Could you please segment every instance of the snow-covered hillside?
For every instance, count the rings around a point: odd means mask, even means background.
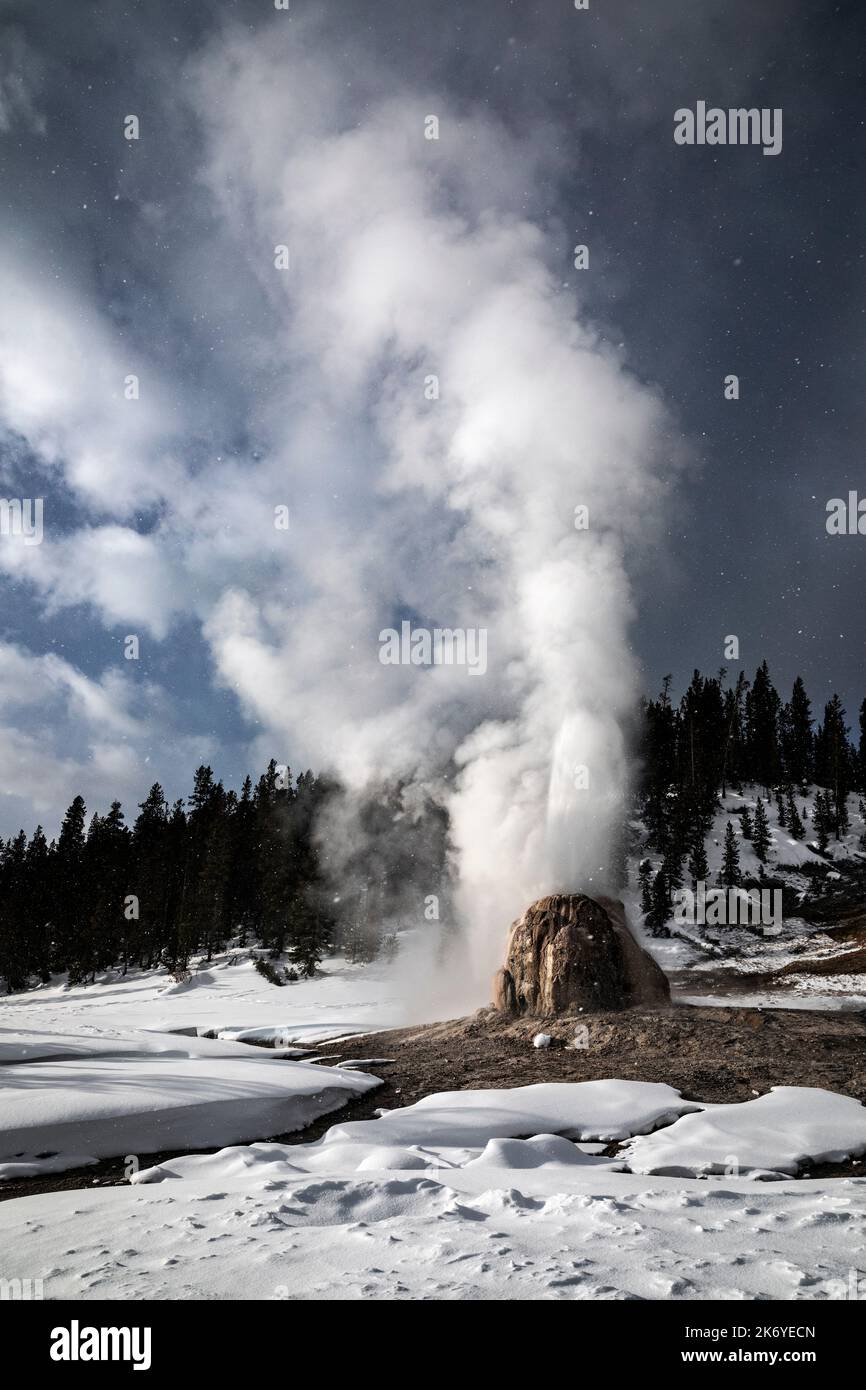
[[[866,819],[859,809],[860,799],[855,792],[848,796],[849,829],[837,840],[831,835],[824,855],[818,852],[813,821],[814,802],[817,788],[810,787],[805,794],[794,797],[803,822],[804,839],[794,838],[787,826],[780,825],[777,805],[760,787],[748,786],[740,793],[729,789],[705,842],[711,880],[715,881],[721,867],[724,836],[727,821],[731,820],[737,833],[741,872],[744,878],[758,878],[761,868],[753,843],[742,835],[739,816],[745,806],[753,818],[759,796],[764,803],[770,830],[770,845],[766,873],[778,872],[792,883],[806,889],[811,881],[795,871],[804,867],[815,869],[824,868],[831,873],[836,862],[866,864],[866,851],[860,841],[866,832]]]
[[[835,1008],[848,1007],[866,1008],[865,936],[828,932],[832,913],[824,924],[808,920],[810,905],[849,892],[862,895],[866,912],[866,851],[861,842],[866,830],[866,820],[856,793],[848,798],[849,830],[837,840],[831,837],[823,854],[818,849],[812,820],[816,787],[795,798],[806,836],[796,839],[786,825],[780,825],[777,806],[758,786],[727,792],[704,842],[708,870],[705,881],[708,890],[718,887],[727,825],[731,823],[736,839],[740,873],[745,886],[769,885],[783,889],[785,905],[780,929],[770,932],[740,925],[714,925],[677,921],[673,909],[667,924],[670,938],[652,937],[644,923],[637,877],[641,860],[649,860],[653,874],[661,867],[662,857],[647,845],[646,825],[639,821],[631,823],[636,842],[629,863],[629,886],[625,895],[630,924],[636,935],[677,983],[679,998],[714,1002],[713,980],[721,965],[730,975],[742,975],[743,1002],[789,1007]],[[769,849],[763,867],[751,840],[743,835],[740,814],[747,807],[753,820],[759,795],[765,806],[769,831]],[[723,1003],[735,1002],[729,988],[725,990]],[[832,968],[813,968],[823,960],[833,963]],[[684,864],[684,889],[692,885]]]

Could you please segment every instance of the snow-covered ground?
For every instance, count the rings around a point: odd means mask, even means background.
[[[124,978],[119,971],[109,971],[93,985],[68,987],[63,976],[44,987],[0,998],[0,1026],[39,1030],[68,1029],[71,1018],[81,1031],[113,1028],[195,1033],[231,1037],[247,1030],[259,1030],[262,1040],[277,1039],[286,1046],[382,1029],[420,1020],[407,1018],[397,979],[385,962],[352,966],[342,957],[328,958],[316,979],[275,988],[256,970],[249,950],[237,950],[221,953],[209,963],[203,959],[193,962],[191,979],[175,984],[163,969],[130,971]]]
[[[125,1188],[56,1193],[0,1204],[0,1232],[6,1278],[42,1278],[47,1298],[449,1299],[774,1298],[846,1298],[866,1265],[866,1179],[761,1183],[749,1177],[678,1179],[611,1171],[619,1162],[598,1156],[599,1142],[573,1143],[563,1132],[603,1138],[673,1122],[629,1147],[665,1142],[686,1156],[729,1147],[731,1132],[718,1132],[718,1106],[699,1113],[667,1087],[630,1082],[598,1082],[436,1096],[375,1121],[335,1126],[320,1143],[300,1146],[252,1145],[170,1162]],[[779,1094],[772,1127],[781,1156],[866,1148],[866,1133],[855,1102],[821,1093]],[[766,1159],[766,1117],[758,1101],[737,1107],[735,1143]],[[560,1130],[523,1140],[542,1123]]]
[[[153,1153],[168,1149],[205,1147],[290,1132],[305,1126],[375,1084],[364,1072],[290,1061],[292,1046],[392,1026],[405,1018],[393,979],[384,965],[353,966],[339,958],[329,961],[318,978],[279,988],[268,983],[256,970],[249,952],[235,951],[198,964],[189,982],[173,983],[164,971],[111,972],[93,985],[68,988],[63,981],[0,999],[0,1180],[77,1168],[105,1157]],[[256,1048],[236,1040],[250,1035],[273,1046]],[[196,1034],[217,1034],[216,1041]]]
[[[153,1033],[106,1030],[98,1035],[60,1032],[20,1034],[0,1028],[0,1180],[80,1167],[104,1157],[135,1155],[185,1147],[204,1147],[299,1130],[377,1084],[377,1080],[361,1072],[286,1061],[267,1051],[234,1044]]]
[[[766,1179],[800,1172],[807,1163],[836,1163],[866,1153],[866,1109],[856,1099],[810,1087],[774,1087],[770,1092],[740,1104],[714,1104],[685,1115],[664,1130],[640,1136],[624,1147],[623,1154],[631,1172],[695,1176],[732,1171]]]

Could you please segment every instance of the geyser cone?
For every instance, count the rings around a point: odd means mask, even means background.
[[[504,1012],[542,1016],[565,1013],[617,1010],[637,1005],[665,1006],[670,1000],[669,987],[664,973],[629,933],[622,903],[611,899],[598,901],[581,894],[555,894],[538,900],[511,926],[504,968],[494,976],[494,1006]]]

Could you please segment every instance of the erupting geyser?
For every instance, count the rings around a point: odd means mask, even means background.
[[[378,98],[356,80],[355,60],[316,43],[313,29],[290,51],[238,34],[197,72],[192,93],[206,111],[204,178],[223,209],[240,257],[279,238],[302,252],[302,272],[275,276],[267,257],[253,256],[268,308],[267,340],[280,346],[251,431],[264,442],[261,460],[243,475],[251,497],[242,543],[204,629],[219,681],[235,692],[261,730],[261,756],[292,748],[295,760],[329,773],[340,789],[321,811],[315,829],[336,895],[380,862],[401,886],[401,904],[382,931],[417,926],[418,951],[400,981],[405,999],[456,1012],[482,1004],[501,951],[502,926],[542,893],[619,889],[613,853],[629,801],[629,728],[639,705],[640,679],[631,643],[635,583],[665,543],[664,503],[685,460],[677,423],[658,390],[630,371],[625,349],[596,323],[587,275],[564,275],[564,238],[547,214],[553,161],[543,120],[517,132],[489,111],[436,107],[444,136],[435,149],[416,133],[425,92],[396,81]],[[447,874],[431,853],[390,857],[377,809],[395,788],[397,828],[447,825]],[[288,547],[270,523],[288,478],[302,518]],[[217,498],[201,505],[217,537],[235,474],[227,463]],[[249,581],[245,556],[259,553],[266,533],[269,582]]]
[[[499,1011],[541,1017],[553,1014],[617,1010],[639,1005],[666,1006],[670,999],[668,981],[656,962],[641,948],[628,929],[622,903],[612,899],[597,901],[581,894],[557,894],[539,899],[511,926],[504,968],[495,973],[492,1000]]]

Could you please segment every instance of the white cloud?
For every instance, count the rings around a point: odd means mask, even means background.
[[[59,534],[53,529],[50,499],[44,511],[44,538],[39,546],[25,546],[19,537],[0,538],[0,569],[33,585],[42,598],[46,612],[52,614],[72,605],[87,605],[96,610],[105,625],[126,625],[132,632],[143,628],[158,639],[166,636],[172,615],[184,607],[182,568],[156,535],[142,535],[128,528],[112,525],[84,528],[69,534]]]
[[[181,766],[186,780],[190,768],[212,751],[206,740],[190,738],[172,728],[169,702],[164,691],[119,669],[107,668],[98,679],[91,679],[54,652],[38,656],[19,645],[0,641],[0,763],[4,769],[0,793],[0,827],[7,836],[22,825],[30,832],[40,820],[49,835],[56,833],[64,811],[75,795],[85,791],[90,810],[104,812],[112,799],[123,800],[129,821],[135,817],[135,804],[158,774],[148,766],[153,749],[159,749],[164,767]]]
[[[135,507],[154,503],[180,489],[184,471],[173,458],[169,442],[180,426],[177,409],[159,372],[123,340],[80,294],[47,277],[45,266],[19,259],[7,252],[0,260],[0,299],[5,307],[0,322],[0,421],[24,438],[46,465],[55,467],[81,499],[113,516],[126,517]],[[139,378],[139,399],[125,399],[126,378],[133,375]]]

